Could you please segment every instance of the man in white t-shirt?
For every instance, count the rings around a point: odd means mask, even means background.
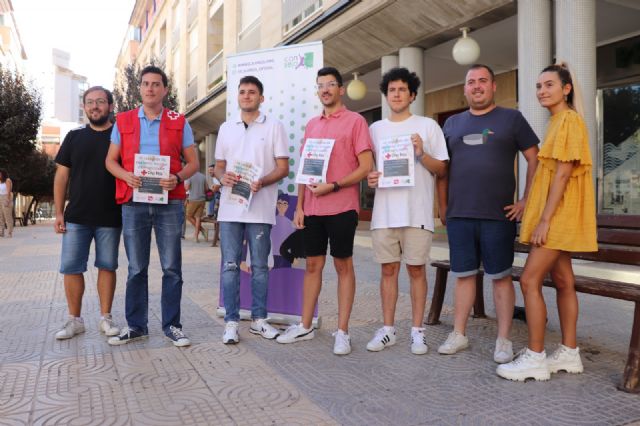
[[[264,100],[262,83],[255,76],[245,76],[240,81],[238,89],[238,103],[241,111],[238,116],[223,123],[219,130],[215,152],[216,164],[214,173],[223,186],[218,214],[222,260],[222,274],[221,278],[226,325],[223,337],[224,344],[238,343],[240,268],[245,232],[251,261],[252,306],[250,332],[260,335],[268,339],[275,339],[280,333],[266,322],[267,312],[266,308],[268,279],[268,258],[271,247],[270,231],[275,221],[275,212],[277,197],[277,182],[289,174],[288,147],[284,126],[277,120],[262,114],[259,108]],[[234,169],[238,162],[248,163],[259,170],[261,175],[251,182],[250,186],[241,181]],[[240,203],[240,196],[248,195],[250,190],[252,195],[247,208],[245,203]]]
[[[427,293],[426,266],[428,261],[434,227],[433,206],[435,177],[446,173],[448,158],[446,144],[442,131],[435,121],[430,118],[412,115],[409,108],[418,93],[420,81],[416,75],[405,68],[393,68],[384,75],[379,88],[385,96],[391,112],[389,118],[375,122],[369,127],[377,158],[383,141],[400,136],[409,136],[413,145],[414,161],[414,185],[378,188],[378,184],[382,175],[381,171],[373,171],[368,176],[368,185],[376,190],[371,224],[374,259],[381,264],[381,296],[384,325],[367,345],[368,351],[379,351],[396,343],[396,331],[394,325],[395,310],[398,294],[398,277],[402,260],[406,263],[409,277],[412,308],[411,353],[424,355],[428,349],[422,325]]]

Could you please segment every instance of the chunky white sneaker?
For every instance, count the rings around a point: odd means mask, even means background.
[[[111,314],[103,316],[99,323],[99,331],[107,336],[115,336],[119,334],[119,328],[114,325],[113,320]]]
[[[280,335],[280,331],[269,324],[266,319],[258,319],[252,321],[250,327],[249,331],[254,334],[258,334],[267,339],[274,339]]]
[[[420,355],[428,353],[428,347],[426,341],[426,337],[424,333],[425,329],[423,328],[419,328],[413,327],[411,333],[411,346],[410,346],[412,354]]]
[[[524,381],[530,377],[537,381],[545,381],[550,379],[550,374],[547,362],[546,352],[536,353],[527,348],[523,351],[511,362],[499,365],[496,370],[497,375],[508,380],[519,381]]]
[[[337,355],[348,355],[351,351],[350,339],[349,335],[342,330],[338,329],[333,335],[335,339],[334,344],[333,353]]]
[[[460,333],[454,330],[448,336],[446,340],[443,344],[438,347],[438,353],[448,355],[457,353],[457,352],[466,348],[469,346],[468,338]]]
[[[239,342],[238,329],[238,322],[230,321],[225,324],[225,329],[222,340],[224,344],[236,344]]]
[[[512,343],[510,340],[502,338],[497,338],[496,342],[496,346],[494,352],[494,362],[501,364],[507,363],[512,361],[514,356],[513,351]]]
[[[81,318],[77,319],[70,316],[67,321],[60,330],[56,333],[55,337],[59,340],[68,339],[73,337],[78,334],[85,332],[84,324]]]
[[[394,345],[396,342],[396,332],[394,327],[391,327],[391,330],[387,331],[384,326],[376,331],[374,337],[370,340],[366,346],[367,350],[376,352],[382,350],[386,347]]]
[[[569,373],[582,373],[584,369],[579,352],[579,348],[572,349],[564,345],[560,344],[556,350],[547,358],[547,362],[550,373],[556,373],[563,370]]]
[[[305,329],[302,323],[298,324],[292,325],[285,330],[284,333],[280,334],[275,340],[279,343],[285,344],[294,343],[300,341],[313,339],[315,335],[314,328],[312,327],[308,329],[306,328]]]

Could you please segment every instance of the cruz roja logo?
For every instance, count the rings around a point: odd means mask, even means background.
[[[284,60],[284,67],[287,69],[297,69],[301,68],[308,69],[313,67],[314,56],[313,52],[307,52],[303,54],[297,54],[285,57]]]

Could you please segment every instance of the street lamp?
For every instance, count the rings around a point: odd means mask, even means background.
[[[347,89],[347,94],[349,98],[355,101],[363,99],[366,95],[367,91],[367,88],[364,82],[358,79],[358,73],[354,71],[353,76],[353,80],[348,84]]]

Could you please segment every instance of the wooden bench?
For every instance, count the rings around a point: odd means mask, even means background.
[[[618,384],[618,389],[633,393],[640,393],[640,269],[636,280],[632,283],[579,275],[575,276],[575,291],[634,302],[635,306],[628,357],[623,376],[622,383]],[[599,215],[597,219],[599,251],[592,253],[574,253],[571,258],[616,264],[640,266],[640,216]],[[438,324],[442,308],[450,266],[449,261],[435,261],[430,264],[436,268],[436,278],[430,310],[425,324],[432,325]],[[476,278],[476,298],[473,310],[473,317],[485,317],[483,294],[483,275],[481,271]],[[514,265],[512,275],[514,281],[519,281],[523,268]],[[530,247],[516,242],[515,252],[528,253]],[[544,282],[544,286],[553,287],[554,283],[548,276]]]
[[[218,221],[214,219],[207,216],[204,216],[201,220],[201,226],[205,233],[205,240],[208,241],[209,239],[209,231],[213,230],[214,234],[211,245],[213,247],[217,246],[219,238],[219,226]]]

